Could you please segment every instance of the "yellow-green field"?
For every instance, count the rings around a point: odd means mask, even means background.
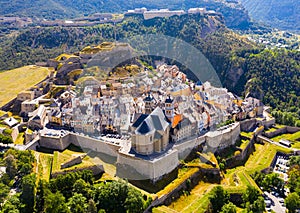
[[[24,90],[28,89],[41,81],[47,77],[47,75],[51,72],[47,69],[49,68],[35,66],[33,65],[29,65],[31,66],[27,66],[7,71],[3,72],[0,73],[0,106],[2,106],[11,100],[15,98],[18,93]]]
[[[228,169],[224,175],[221,185],[230,193],[240,193],[244,191],[249,184],[255,187],[260,190],[250,175],[256,171],[260,171],[270,166],[271,163],[277,151],[285,152],[289,152],[291,150],[277,146],[273,144],[266,143],[265,145],[255,144],[255,152],[251,154],[248,160],[244,166],[240,166],[233,169]],[[190,195],[183,195],[178,199],[172,203],[168,206],[161,206],[153,209],[154,213],[181,212],[205,212],[209,203],[209,193],[214,186],[217,185],[201,182],[195,187],[195,188],[191,190]],[[239,208],[238,212],[242,212],[244,210]]]
[[[41,179],[45,179],[43,180],[49,181],[50,177],[52,164],[52,160],[53,158],[51,154],[49,154],[39,153],[39,166],[38,177]]]
[[[284,139],[288,140],[292,143],[292,147],[295,148],[296,148],[300,149],[300,131],[297,132],[293,134],[284,134],[277,136],[271,139],[277,142],[281,141],[280,140],[280,139]]]
[[[59,152],[55,151],[53,157],[52,172],[57,172],[62,171],[60,167],[62,163],[64,163],[78,156],[86,155],[84,154],[86,153],[80,152],[75,151],[67,149],[62,152]],[[89,156],[85,156],[83,159],[81,164],[78,164],[70,167],[66,169],[63,170],[67,171],[65,170],[70,170],[78,168],[82,168],[91,166],[95,164],[93,160]]]
[[[24,143],[24,133],[19,133],[17,139],[16,137],[16,141],[13,143],[19,145],[23,145]]]

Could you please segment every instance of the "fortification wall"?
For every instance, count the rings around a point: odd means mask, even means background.
[[[68,147],[71,143],[68,139],[68,135],[62,136],[64,137],[50,137],[40,134],[40,140],[39,142],[40,146],[46,148],[56,150],[62,151]]]
[[[271,127],[271,126],[275,125],[275,118],[269,120],[265,120],[261,122],[264,127],[267,128]]]
[[[250,154],[254,151],[254,147],[255,139],[256,138],[252,137],[249,142],[247,146],[242,150],[240,154],[234,156],[226,159],[226,168],[232,168],[243,165],[245,161],[249,158]]]
[[[232,126],[227,128],[227,129],[220,131],[218,130],[211,133],[208,133],[206,136],[206,143],[209,147],[214,148],[220,148],[220,149],[228,147],[235,144],[235,143],[239,137],[240,131],[240,125],[241,124],[237,123]]]
[[[68,168],[77,164],[78,164],[82,163],[82,159],[81,156],[79,156],[77,157],[72,159],[66,162],[61,164],[60,168],[63,169]]]
[[[118,151],[120,148],[120,146],[115,144],[109,143],[102,141],[90,137],[79,135],[74,133],[70,133],[62,137],[52,137],[41,135],[40,138],[40,146],[43,147],[50,149],[62,151],[66,149],[70,144],[80,147],[83,149],[93,150],[94,151],[107,154],[108,155],[115,157],[117,157]]]
[[[173,148],[177,150],[178,150],[178,156],[179,160],[183,160],[190,154],[193,149],[199,146],[204,143],[205,143],[205,136],[200,136],[202,137],[195,138],[188,141],[177,144],[175,144]]]
[[[76,146],[78,146],[82,148],[83,149],[87,149],[102,153],[115,157],[117,157],[118,153],[118,151],[121,147],[118,145],[112,143],[108,143],[100,140],[89,137],[76,134],[72,133],[70,133],[68,137],[64,139],[65,143],[67,143],[69,142]]]
[[[240,123],[240,127],[241,131],[249,132],[250,131],[255,128],[256,124],[257,124],[257,120],[254,118],[250,119],[249,119],[242,121],[238,122]]]
[[[154,182],[160,179],[163,175],[171,172],[177,167],[179,163],[178,156],[178,150],[169,150],[163,157],[157,158],[154,160],[148,160],[136,157],[135,156],[122,153],[119,153],[117,161],[117,176],[124,178],[131,179],[150,179],[154,181]]]
[[[51,178],[55,178],[59,175],[63,175],[69,173],[81,171],[86,170],[91,170],[94,176],[96,176],[100,174],[104,173],[104,169],[102,165],[95,165],[87,167],[73,169],[71,170],[66,170],[58,172],[52,173],[51,174]]]
[[[264,135],[269,138],[272,138],[282,134],[290,133],[292,134],[296,132],[300,131],[300,128],[299,127],[295,127],[288,126],[281,128],[280,128],[274,131],[270,132],[265,132]]]

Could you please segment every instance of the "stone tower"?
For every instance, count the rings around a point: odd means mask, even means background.
[[[170,122],[173,122],[174,114],[174,99],[173,99],[169,96],[170,97],[166,98],[165,103],[165,114],[167,118],[168,118]]]

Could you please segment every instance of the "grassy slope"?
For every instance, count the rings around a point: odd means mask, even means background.
[[[259,189],[258,187],[250,175],[256,171],[260,171],[270,165],[277,151],[288,152],[290,150],[283,148],[279,147],[275,145],[266,143],[265,145],[255,144],[255,151],[249,158],[245,165],[246,166],[235,167],[237,168],[227,170],[227,171],[221,184],[228,192],[233,193],[241,193],[246,189],[247,185],[251,185],[256,187]],[[179,212],[205,212],[206,209],[209,202],[208,198],[210,190],[213,188],[214,184],[200,182],[191,192],[189,196],[183,195],[177,200],[167,207],[163,206],[155,208],[153,212],[170,212],[174,211]],[[233,182],[235,178],[237,183]]]
[[[300,131],[297,132],[293,134],[284,134],[277,136],[271,139],[277,142],[281,141],[280,140],[280,139],[284,139],[288,140],[292,143],[292,147],[294,148],[298,148],[299,150],[300,146]]]
[[[46,77],[49,73],[49,72],[48,68],[33,66],[27,66],[19,68],[16,69],[3,72],[0,73],[0,106],[4,105],[5,104],[14,98],[15,98],[18,93],[24,90],[28,89],[41,81],[46,78]]]

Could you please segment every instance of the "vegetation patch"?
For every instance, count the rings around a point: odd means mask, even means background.
[[[14,143],[15,144],[19,145],[23,145],[24,143],[25,138],[24,137],[24,131],[23,133],[19,133]]]
[[[16,97],[18,93],[25,90],[30,88],[36,84],[40,82],[48,76],[50,72],[48,68],[35,66],[27,66],[19,68],[3,72],[0,73],[0,106],[2,106],[8,102]]]
[[[300,148],[300,131],[297,132],[293,134],[288,133],[286,134],[279,135],[275,137],[271,138],[274,141],[278,142],[282,139],[285,139],[290,141],[292,145],[293,148]]]
[[[74,165],[62,170],[61,168],[61,164],[66,162],[78,156],[81,156],[86,154],[77,150],[76,151],[69,149],[67,149],[62,152],[55,151],[53,157],[53,162],[52,169],[51,173],[54,173],[63,171],[67,171],[76,169],[85,168],[95,165],[95,164],[94,160],[90,157],[88,156],[84,156],[81,164]]]
[[[40,164],[39,170],[39,174],[40,178],[44,180],[49,181],[51,173],[52,164],[53,160],[53,156],[49,154],[40,153],[39,156],[39,166]]]

